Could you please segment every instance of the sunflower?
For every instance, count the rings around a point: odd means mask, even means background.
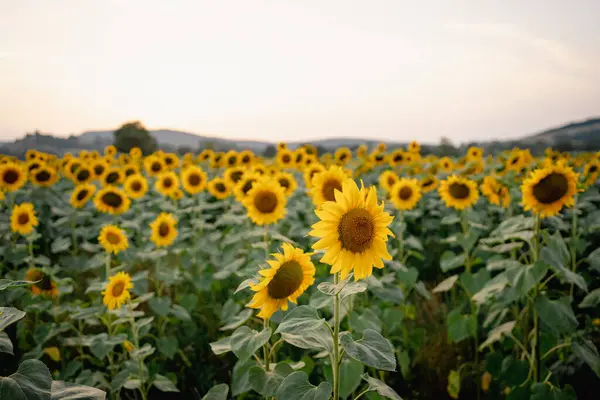
[[[82,184],[75,186],[70,198],[70,204],[75,208],[82,208],[90,199],[94,194],[96,190],[96,186],[87,182],[86,184]]]
[[[389,161],[390,165],[395,166],[402,165],[406,160],[405,154],[403,150],[401,149],[395,149],[391,154],[389,158]]]
[[[515,171],[519,172],[520,171],[524,168],[525,164],[525,159],[522,154],[521,151],[513,151],[509,158],[507,160],[505,164],[505,169],[511,171]]]
[[[284,311],[288,310],[288,301],[297,304],[297,298],[305,292],[307,288],[314,283],[315,268],[310,259],[310,254],[304,253],[302,249],[295,248],[285,242],[282,246],[283,253],[272,254],[274,259],[266,261],[270,268],[261,269],[258,273],[262,276],[262,280],[255,284],[251,282],[250,287],[255,293],[248,307],[261,310],[257,315],[264,319],[270,318],[274,312],[280,309]]]
[[[574,203],[574,197],[577,192],[577,187],[578,175],[569,167],[562,162],[559,163],[541,168],[532,171],[528,178],[524,180],[521,187],[522,195],[522,203],[526,211],[531,210],[539,215],[543,218],[557,215],[564,206],[571,207]]]
[[[311,154],[307,155],[306,155],[304,159],[304,168],[309,166],[313,164],[314,163],[318,163],[318,160],[316,156]]]
[[[118,227],[114,225],[104,225],[101,229],[98,237],[98,241],[103,247],[106,252],[116,254],[127,249],[129,245],[127,237],[125,231]]]
[[[210,164],[212,168],[220,168],[224,157],[224,154],[221,152],[217,152],[213,154],[210,161]]]
[[[11,192],[15,191],[21,188],[27,181],[27,177],[25,172],[18,163],[9,162],[8,163],[0,165],[0,188],[6,191]]]
[[[306,149],[302,147],[300,147],[293,152],[293,161],[296,168],[301,168],[304,164],[304,158],[306,157],[307,153],[306,154]]]
[[[105,172],[107,168],[107,165],[103,158],[95,161],[91,164],[91,168],[93,172],[96,179],[101,179]]]
[[[168,197],[171,193],[179,188],[180,184],[179,178],[175,172],[171,171],[167,171],[162,173],[161,173],[155,183],[155,189],[161,194]]]
[[[288,148],[286,143],[284,142],[280,142],[278,143],[277,144],[277,151],[280,151],[287,150],[287,148]]]
[[[473,181],[459,176],[453,175],[441,182],[438,191],[442,200],[443,200],[447,207],[451,207],[460,210],[470,207],[475,204],[479,197],[479,193],[477,188],[477,184]]]
[[[211,160],[214,154],[212,150],[208,149],[204,149],[197,157],[196,160],[199,164],[200,163]]]
[[[203,170],[203,169],[192,164],[181,172],[181,179],[182,185],[186,192],[191,194],[195,194],[199,193],[205,189],[207,181],[207,174]]]
[[[246,208],[248,216],[256,225],[266,225],[275,223],[284,217],[286,213],[286,199],[284,189],[271,178],[261,178],[254,183],[251,189],[242,201],[243,204]]]
[[[184,197],[184,193],[182,189],[178,188],[169,193],[168,196],[171,199],[176,201],[180,200]]]
[[[38,295],[54,297],[58,296],[59,292],[56,283],[52,279],[50,275],[46,274],[43,270],[36,268],[30,268],[26,273],[25,281],[34,282],[30,287],[32,294],[37,296]]]
[[[327,201],[335,201],[335,190],[341,191],[343,183],[348,177],[345,171],[339,166],[333,165],[328,170],[315,174],[312,180],[311,185],[312,185],[310,191],[313,202],[317,207]]]
[[[268,173],[268,172],[267,168],[263,165],[261,164],[257,164],[252,168],[252,172],[259,175],[264,175]]]
[[[501,205],[505,208],[506,201],[510,202],[510,196],[508,188],[500,183],[494,176],[485,176],[483,182],[481,185],[481,190],[482,194],[486,197],[491,204],[497,205]]]
[[[241,202],[246,197],[248,193],[252,188],[254,184],[261,176],[261,175],[255,172],[246,172],[243,176],[233,188],[234,194],[237,200]]]
[[[387,145],[384,143],[379,143],[376,148],[378,152],[385,152],[387,148]]]
[[[282,188],[284,189],[284,194],[289,197],[295,191],[297,187],[297,183],[293,175],[289,173],[285,172],[278,172],[274,177]]]
[[[101,294],[103,295],[103,304],[110,310],[119,309],[127,301],[131,298],[130,290],[134,288],[129,274],[124,272],[118,272],[117,274],[110,277],[105,289]]]
[[[399,178],[395,172],[388,170],[387,170],[380,174],[379,179],[379,184],[386,192],[390,192],[395,183],[399,180]]]
[[[178,233],[177,228],[177,221],[171,213],[162,212],[150,225],[151,231],[151,241],[158,247],[165,247],[171,245],[177,237]]]
[[[419,153],[420,151],[420,145],[418,142],[414,141],[413,141],[409,144],[408,148],[409,152],[414,153]]]
[[[400,178],[392,187],[390,190],[390,198],[395,207],[400,210],[409,210],[414,209],[421,197],[421,189],[419,183],[416,179],[404,178]]]
[[[124,188],[126,193],[130,198],[135,199],[139,199],[143,197],[148,190],[148,184],[144,176],[139,174],[135,174],[126,178],[124,184]]]
[[[111,185],[116,186],[122,183],[124,179],[124,175],[122,170],[118,167],[109,167],[105,172],[101,179],[104,186],[108,186]]]
[[[30,174],[30,178],[32,183],[37,186],[44,187],[49,187],[55,184],[59,180],[59,175],[57,171],[52,167],[45,165],[36,169]]]
[[[236,151],[232,150],[229,150],[225,155],[225,167],[233,167],[237,165],[238,161],[238,155]]]
[[[240,165],[247,166],[251,165],[254,160],[254,155],[252,151],[250,150],[245,150],[241,152],[240,152],[238,156],[238,161]]]
[[[224,199],[231,195],[230,189],[225,182],[221,177],[216,177],[207,183],[207,187],[208,185],[208,190],[215,198],[220,199]]]
[[[156,176],[163,172],[166,168],[166,165],[163,159],[157,155],[152,155],[144,158],[144,167],[149,176]]]
[[[381,165],[385,164],[386,160],[386,155],[380,152],[372,152],[370,156],[370,162],[375,166]]]
[[[28,162],[29,161],[36,159],[38,155],[38,152],[34,149],[29,149],[26,151],[25,158]]]
[[[225,180],[230,187],[235,187],[237,184],[243,177],[246,169],[242,167],[233,167],[226,169],[223,175]]]
[[[359,189],[354,180],[348,179],[343,183],[342,190],[336,194],[336,202],[324,202],[315,212],[321,220],[313,225],[309,235],[322,238],[311,247],[316,250],[326,250],[320,261],[331,265],[331,273],[341,272],[341,279],[345,279],[354,269],[354,279],[359,280],[371,275],[373,266],[377,268],[383,268],[382,258],[388,260],[392,259],[386,248],[387,236],[394,236],[388,227],[394,218],[385,212],[383,203],[377,205],[376,191],[374,187],[367,189],[363,188]]]
[[[364,144],[362,144],[357,148],[356,153],[357,157],[361,158],[365,158],[367,155],[368,150],[368,146]]]
[[[596,160],[592,160],[585,166],[583,176],[585,180],[584,184],[587,186],[594,184],[597,180],[600,172],[600,161]]]
[[[91,180],[95,178],[95,173],[92,168],[84,165],[81,165],[71,176],[72,181],[76,184],[82,184],[90,182]]]
[[[115,146],[114,145],[110,145],[105,147],[104,152],[105,156],[111,157],[111,158],[115,156],[117,152],[117,150]]]
[[[326,167],[321,164],[312,164],[311,166],[307,168],[303,171],[303,175],[305,183],[305,185],[309,190],[312,186],[312,180],[316,174],[317,174],[321,172],[326,171]]]
[[[125,178],[126,178],[132,175],[139,174],[140,171],[138,166],[132,163],[128,163],[123,166],[122,171]]]
[[[11,231],[25,235],[31,233],[38,224],[38,220],[35,214],[34,207],[32,203],[27,202],[19,205],[14,205],[11,215]]]
[[[442,171],[447,173],[451,172],[454,168],[454,164],[452,160],[449,157],[445,156],[446,157],[442,157],[438,162],[437,165]]]
[[[467,150],[466,159],[469,161],[477,161],[483,158],[483,149],[479,147],[472,146]]]
[[[129,210],[131,201],[121,189],[113,186],[108,186],[98,191],[94,198],[95,207],[101,212],[116,215],[121,214]]]
[[[315,145],[311,144],[305,144],[301,147],[303,147],[307,155],[315,156],[315,158],[318,154],[318,151]]]
[[[346,147],[340,147],[342,148],[337,149],[334,156],[335,162],[338,164],[344,165],[351,161],[352,157],[352,154],[350,150]]]
[[[134,160],[139,160],[142,156],[143,155],[142,150],[138,147],[132,147],[129,151],[129,153],[130,157]]]

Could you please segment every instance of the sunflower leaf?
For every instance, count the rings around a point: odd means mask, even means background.
[[[387,385],[381,381],[375,378],[370,377],[368,374],[364,374],[360,377],[367,382],[369,386],[368,389],[370,391],[375,391],[381,396],[394,400],[402,400],[402,398],[391,388]]]
[[[7,377],[0,377],[0,399],[23,400],[51,400],[50,392],[52,384],[52,377],[47,367],[40,360],[25,360],[19,367],[15,373]]]
[[[360,340],[355,341],[349,332],[344,332],[339,335],[347,355],[363,363],[368,366],[383,370],[392,371],[396,371],[396,361],[393,347],[389,341],[376,331],[371,329],[365,329],[363,336]]]
[[[218,384],[220,385],[213,386],[208,392],[202,399],[203,400],[227,400],[227,396],[229,391],[229,386],[225,384]]]
[[[4,330],[8,326],[13,323],[18,321],[24,317],[26,313],[15,308],[7,307],[0,307],[0,331]]]
[[[239,360],[244,360],[248,359],[265,344],[267,343],[271,335],[271,329],[267,328],[260,332],[253,330],[246,326],[243,326],[239,328],[232,334],[230,342],[233,353],[237,356]]]
[[[319,386],[317,387],[311,384],[308,379],[308,375],[302,371],[298,371],[287,376],[281,383],[276,393],[276,399],[297,400],[327,400],[330,398],[332,391],[331,385],[327,382],[321,382]]]

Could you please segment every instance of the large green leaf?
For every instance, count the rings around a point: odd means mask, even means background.
[[[374,312],[369,309],[365,309],[362,314],[360,314],[354,311],[350,313],[349,318],[349,324],[352,330],[357,333],[361,334],[367,329],[372,329],[380,333],[382,328],[382,322],[379,318]]]
[[[159,374],[156,374],[153,379],[152,384],[154,386],[162,392],[179,392],[179,390],[171,380],[164,376]]]
[[[221,331],[232,330],[236,329],[242,325],[247,321],[248,321],[253,314],[253,310],[248,308],[247,308],[230,318],[226,320],[226,325],[220,328]]]
[[[364,374],[360,377],[367,382],[369,386],[368,389],[371,391],[375,391],[381,396],[394,400],[402,400],[402,398],[391,388],[381,381],[377,379],[371,377],[367,374]]]
[[[563,389],[544,383],[534,383],[531,388],[531,395],[530,400],[577,400],[577,397],[574,391],[571,387],[567,387]]]
[[[148,302],[149,305],[153,312],[160,316],[168,316],[172,300],[168,297],[152,297]]]
[[[434,293],[442,293],[450,290],[454,286],[457,281],[459,277],[458,275],[452,275],[444,280],[435,287],[432,291]]]
[[[588,291],[587,283],[583,277],[567,268],[567,264],[571,258],[567,247],[562,237],[559,232],[557,232],[549,238],[548,246],[541,249],[540,255],[540,259],[547,263],[563,282],[571,283],[577,285],[582,290],[586,292]]]
[[[451,341],[456,343],[468,338],[476,336],[477,328],[477,319],[475,315],[465,314],[461,314],[461,306],[449,312],[447,318],[448,339]]]
[[[276,393],[276,399],[295,400],[329,400],[332,392],[332,386],[327,382],[323,382],[317,387],[311,384],[308,380],[307,374],[301,371],[297,371],[287,376],[280,385]]]
[[[377,332],[371,329],[365,329],[363,336],[360,340],[355,341],[349,332],[344,332],[339,335],[347,355],[369,366],[379,369],[390,371],[396,371],[396,361],[393,347],[390,342]]]
[[[460,282],[470,295],[472,295],[478,292],[485,287],[491,278],[490,272],[486,269],[481,269],[475,273],[469,272],[463,272],[460,276]]]
[[[249,371],[249,381],[251,388],[260,394],[266,397],[271,397],[275,395],[281,383],[289,375],[294,372],[293,368],[287,363],[278,363],[275,368],[267,372],[260,366],[254,366]]]
[[[564,297],[558,300],[550,300],[547,296],[543,295],[537,298],[535,302],[535,307],[543,326],[546,330],[557,336],[561,334],[574,332],[578,324],[577,320],[574,314],[570,303],[572,298],[568,297]]]
[[[315,308],[308,306],[299,306],[287,314],[279,325],[275,333],[300,334],[317,329],[325,324],[325,319],[319,317],[317,310]]]
[[[87,386],[59,381],[53,381],[51,388],[51,400],[102,400],[106,399],[106,393],[102,390]]]
[[[548,267],[546,263],[542,261],[538,261],[534,264],[513,269],[506,271],[507,276],[509,281],[514,288],[519,297],[523,297],[541,281],[547,273]]]
[[[40,360],[25,360],[19,367],[15,373],[7,377],[0,377],[0,399],[21,400],[51,400],[51,396],[52,378],[48,369]]]
[[[231,337],[227,337],[220,339],[217,341],[209,344],[214,354],[218,355],[226,353],[230,351],[232,351],[231,342]]]
[[[583,361],[588,364],[593,371],[600,377],[600,357],[598,351],[595,346],[590,340],[585,339],[581,339],[578,341],[574,341],[572,344],[572,349],[574,354]]]
[[[456,254],[451,251],[445,251],[442,255],[440,259],[440,266],[442,271],[445,272],[461,267],[465,265],[465,253]]]
[[[364,371],[364,365],[360,362],[345,356],[340,364],[340,398],[346,398],[352,394],[357,389],[360,384],[360,378]],[[328,369],[328,380],[332,382],[331,369]]]
[[[202,399],[203,400],[227,400],[227,396],[229,391],[229,386],[225,384],[220,384],[211,388],[208,392]]]
[[[9,307],[0,307],[0,331],[4,330],[8,326],[13,323],[18,321],[24,317],[26,313],[15,308]]]
[[[8,288],[13,287],[27,286],[36,282],[31,281],[27,281],[21,280],[17,281],[5,279],[0,279],[0,291],[2,291]]]
[[[598,288],[588,293],[586,296],[579,305],[580,308],[591,308],[596,307],[599,303],[600,305],[600,288]]]
[[[495,328],[489,332],[488,337],[484,343],[483,342],[479,348],[480,352],[486,347],[502,339],[503,336],[511,333],[514,328],[516,324],[516,321],[511,321],[503,324]]]
[[[251,387],[250,376],[249,371],[255,366],[260,366],[253,358],[243,361],[238,360],[234,366],[232,371],[231,388],[233,398],[252,389]]]
[[[268,342],[271,335],[271,329],[267,328],[260,332],[253,330],[246,326],[243,326],[234,331],[231,337],[231,348],[234,354],[241,360],[245,360],[251,357],[259,349]]]
[[[13,346],[11,341],[7,334],[4,332],[0,332],[0,353],[7,353],[13,355],[14,355],[13,350]]]
[[[337,285],[330,282],[323,282],[318,285],[317,289],[321,292],[329,296],[333,296],[337,293],[340,297],[342,299],[350,295],[351,295],[363,292],[367,289],[367,285],[362,282],[355,282],[351,281],[352,277],[353,277],[351,273],[347,278],[337,284]]]
[[[179,344],[177,338],[174,336],[163,336],[158,339],[157,343],[157,347],[160,353],[168,359],[173,359],[179,348]]]

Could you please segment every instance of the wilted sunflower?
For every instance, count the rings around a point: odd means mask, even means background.
[[[473,181],[460,176],[452,175],[440,183],[440,187],[438,189],[441,199],[443,200],[447,207],[451,207],[460,210],[470,207],[475,204],[479,197],[479,193],[477,188],[477,184]]]
[[[115,186],[119,185],[123,182],[124,178],[123,171],[118,167],[108,167],[101,179],[104,186],[107,186],[111,185]]]
[[[486,197],[491,204],[497,205],[501,205],[505,208],[506,201],[510,202],[510,197],[509,193],[508,188],[501,184],[495,177],[491,176],[485,176],[483,182],[481,185],[481,190],[482,194]]]
[[[131,298],[130,291],[133,287],[130,275],[124,272],[119,272],[115,275],[109,277],[109,281],[104,291],[102,291],[103,299],[103,304],[110,310],[119,309],[127,301]]]
[[[261,178],[255,182],[245,198],[243,200],[243,205],[246,207],[249,218],[257,225],[263,225],[275,223],[284,217],[286,213],[286,199],[284,190],[277,182],[270,178]]]
[[[233,167],[226,169],[223,175],[225,180],[230,187],[235,187],[239,181],[243,178],[246,169],[242,167]]]
[[[96,190],[96,186],[87,182],[86,184],[82,184],[75,186],[70,198],[70,204],[75,208],[80,208],[84,206],[90,199],[94,194]]]
[[[297,298],[305,292],[308,287],[314,283],[315,268],[310,259],[310,254],[304,253],[302,249],[294,248],[291,244],[284,243],[282,246],[283,253],[276,253],[272,254],[274,259],[266,261],[270,268],[261,269],[257,272],[262,276],[262,280],[256,284],[252,283],[250,285],[251,290],[256,292],[247,307],[261,310],[258,314],[259,318],[267,319],[271,317],[273,313],[280,309],[284,311],[288,310],[288,301],[297,304]]]
[[[600,161],[596,160],[593,160],[586,164],[583,175],[584,179],[584,184],[587,186],[594,184],[597,180],[599,175],[600,169]]]
[[[139,174],[135,174],[126,178],[123,186],[127,195],[133,199],[139,199],[143,197],[147,193],[148,189],[148,184],[144,176]]]
[[[379,184],[386,192],[390,192],[395,183],[399,180],[399,178],[396,173],[390,170],[387,170],[380,174],[379,179]]]
[[[297,183],[293,175],[289,173],[285,172],[278,172],[274,177],[280,185],[284,190],[285,195],[289,197],[297,188]]]
[[[51,276],[45,273],[41,269],[35,268],[30,268],[26,273],[25,281],[34,282],[30,287],[31,291],[33,295],[38,295],[54,297],[58,296],[59,292],[56,283],[52,280]]]
[[[44,187],[49,187],[53,185],[58,181],[59,177],[58,172],[54,168],[47,165],[44,165],[30,173],[30,178],[32,183],[37,186]]]
[[[31,233],[38,224],[38,220],[35,214],[34,207],[32,203],[25,203],[14,205],[11,215],[11,231],[25,235]]]
[[[390,260],[392,256],[387,252],[386,243],[389,236],[394,236],[388,227],[393,219],[384,209],[384,203],[377,204],[376,191],[374,187],[367,189],[363,188],[359,189],[354,180],[348,179],[343,183],[342,191],[338,195],[335,202],[325,202],[315,212],[321,221],[313,225],[309,235],[322,238],[311,247],[316,250],[326,250],[320,261],[331,265],[331,273],[341,272],[341,279],[345,279],[353,269],[355,281],[372,275],[372,267],[383,268],[383,259]]]
[[[157,179],[154,186],[157,191],[164,196],[168,196],[174,191],[179,189],[180,183],[179,178],[175,172],[171,171],[167,171],[160,174]]]
[[[238,201],[242,202],[252,188],[254,184],[261,176],[261,175],[255,172],[246,172],[243,176],[237,183],[233,188],[234,195]]]
[[[351,161],[352,157],[352,154],[350,150],[346,147],[341,147],[336,150],[334,157],[336,163],[339,164],[344,165]]]
[[[316,173],[312,180],[310,192],[312,197],[313,202],[317,207],[327,201],[336,201],[335,192],[336,190],[341,191],[342,189],[343,182],[348,179],[346,172],[340,167],[333,164],[330,168],[322,172]]]
[[[414,141],[413,141],[409,144],[408,149],[408,151],[412,153],[419,153],[420,151],[420,146],[418,142]]]
[[[144,159],[144,167],[149,176],[156,176],[163,172],[166,168],[166,165],[163,159],[157,155],[150,155]]]
[[[125,232],[120,228],[114,225],[104,225],[101,229],[98,237],[98,241],[103,247],[106,252],[116,254],[127,249],[129,245],[127,236]]]
[[[562,162],[542,168],[532,171],[528,178],[524,180],[521,187],[522,195],[522,203],[526,211],[531,210],[539,215],[543,218],[557,215],[563,207],[571,207],[574,203],[574,197],[577,192],[578,175],[572,169]]]
[[[406,160],[405,154],[403,150],[401,149],[397,149],[393,151],[389,157],[389,162],[391,166],[395,166],[402,165]]]
[[[390,190],[390,199],[397,209],[402,210],[412,210],[417,204],[421,197],[421,189],[417,179],[404,178],[400,178],[392,187]]]
[[[221,200],[229,197],[231,193],[229,188],[225,182],[221,177],[216,177],[208,182],[208,191],[216,198]]]
[[[0,165],[0,188],[6,191],[11,192],[15,191],[21,188],[27,181],[27,177],[25,172],[18,163],[8,162]]]
[[[113,186],[108,186],[98,191],[94,198],[95,207],[101,212],[116,215],[121,214],[129,210],[131,201],[121,189]]]
[[[181,179],[182,185],[185,191],[191,194],[196,194],[202,192],[206,188],[207,180],[207,175],[202,168],[198,167],[194,165],[190,165],[181,172]]]
[[[312,186],[312,179],[313,179],[315,175],[321,172],[326,171],[326,167],[321,164],[316,163],[308,167],[303,171],[303,175],[305,183],[306,188],[310,189]]]
[[[177,228],[177,221],[171,213],[162,212],[150,225],[151,231],[151,241],[158,247],[165,247],[171,245],[177,237],[178,233]]]

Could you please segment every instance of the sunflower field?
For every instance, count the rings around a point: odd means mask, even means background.
[[[600,193],[598,186],[600,154],[570,154],[551,151],[535,156],[520,148],[491,156],[472,146],[462,158],[422,155],[415,141],[406,148],[341,148],[323,155],[310,145],[292,149],[280,142],[275,157],[264,158],[247,151],[189,153],[181,156],[160,151],[144,156],[138,147],[121,154],[111,145],[101,154],[92,150],[58,157],[30,149],[24,161],[0,155],[0,399],[206,399],[350,400],[365,399],[596,399],[600,383]]]

